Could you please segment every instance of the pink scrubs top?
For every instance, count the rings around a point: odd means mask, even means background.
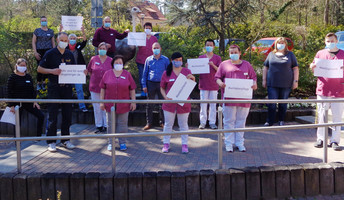
[[[250,63],[242,59],[242,63],[238,65],[233,64],[230,60],[226,60],[221,63],[216,74],[215,75],[215,80],[219,79],[225,82],[225,78],[247,79],[252,79],[255,81],[257,80],[256,73],[255,73],[253,68]],[[251,103],[226,103],[225,106],[231,106],[246,107],[250,107]],[[224,89],[221,89],[222,97],[223,100],[224,93]],[[235,99],[233,98],[224,98],[227,99]],[[238,100],[240,99],[238,98],[234,98]]]
[[[100,89],[99,84],[105,72],[111,69],[112,69],[111,63],[112,59],[111,57],[107,57],[104,63],[101,63],[100,58],[98,55],[92,57],[88,65],[87,69],[91,74],[90,80],[89,83],[89,91],[97,93],[100,93]]]
[[[152,46],[155,42],[158,42],[158,39],[154,36],[153,35],[149,38],[150,39],[146,38],[146,46],[140,46],[138,47],[138,51],[136,57],[136,62],[141,64],[145,64],[146,58],[152,55],[153,55]]]
[[[113,70],[108,70],[104,75],[100,82],[99,87],[105,90],[105,91],[104,99],[111,99],[122,100],[122,99],[126,100],[130,100],[130,90],[134,90],[136,89],[136,85],[129,71],[123,70],[120,76],[116,77]],[[130,111],[130,103],[121,103],[115,105],[116,113],[118,114],[122,114]],[[105,103],[105,108],[107,112],[111,112],[112,103]]]
[[[336,97],[340,98],[344,97],[344,78],[332,78],[318,77],[317,82],[316,94],[322,96],[332,97]],[[344,59],[344,52],[343,50],[339,50],[339,51],[333,58],[327,48],[322,50],[318,51],[315,57],[316,58],[331,60],[333,60]],[[315,60],[312,62],[315,63]]]
[[[177,112],[177,114],[189,113],[191,110],[191,104],[189,103],[184,103],[183,107],[176,103],[165,103],[162,105],[162,109],[166,111],[174,113]],[[160,87],[165,89],[166,90],[166,94],[168,94],[168,93],[178,76],[172,71],[170,76],[167,76],[166,71],[163,73],[160,84]],[[182,68],[181,72],[180,73],[186,76],[189,74],[191,74],[191,72],[190,70],[186,68]]]
[[[219,87],[214,78],[216,72],[214,68],[213,67],[209,65],[210,71],[210,73],[206,74],[200,74],[199,77],[199,89],[202,90],[211,90],[216,91],[220,88]],[[218,68],[221,63],[222,62],[221,57],[215,54],[213,54],[212,58],[208,61],[212,61]],[[207,58],[206,54],[199,56],[199,58]]]

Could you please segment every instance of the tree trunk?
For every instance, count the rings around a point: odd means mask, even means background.
[[[329,5],[329,0],[325,0],[325,4],[324,15],[324,21],[325,25],[328,25],[329,21],[329,7],[330,3]]]

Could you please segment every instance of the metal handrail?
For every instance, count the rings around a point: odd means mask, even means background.
[[[16,122],[16,138],[6,138],[0,139],[0,142],[4,142],[15,141],[17,149],[17,171],[21,174],[21,156],[20,141],[47,140],[70,139],[111,138],[112,147],[114,147],[115,138],[132,137],[162,136],[165,135],[182,135],[189,134],[187,135],[202,134],[218,134],[218,165],[220,170],[223,167],[222,162],[222,148],[223,144],[222,137],[225,132],[243,132],[254,131],[275,130],[298,129],[323,127],[336,126],[342,126],[344,123],[327,123],[328,115],[327,109],[325,113],[324,123],[318,124],[294,125],[273,127],[252,127],[246,128],[222,129],[222,107],[219,105],[218,116],[219,130],[190,131],[164,132],[127,133],[115,133],[115,110],[113,106],[111,109],[112,129],[110,134],[97,134],[85,135],[63,136],[30,137],[20,137],[19,110],[19,106],[15,106]],[[11,102],[30,103],[34,102],[45,103],[133,103],[146,104],[169,103],[313,103],[318,102],[316,103],[344,102],[344,98],[339,98],[337,99],[330,99],[322,100],[314,99],[302,100],[298,99],[294,100],[267,99],[261,100],[262,99],[254,100],[236,100],[232,99],[228,100],[86,100],[64,99],[0,99],[0,101],[7,102]],[[112,148],[112,169],[115,173],[115,148]],[[325,144],[323,162],[327,162],[327,146]],[[328,129],[325,129],[325,141],[327,141],[328,133]]]

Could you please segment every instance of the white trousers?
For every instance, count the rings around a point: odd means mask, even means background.
[[[176,113],[169,112],[164,110],[164,118],[165,120],[163,132],[172,132],[173,127],[174,123],[176,114],[177,115],[179,130],[182,131],[187,131],[189,130],[188,123],[188,119],[189,113],[178,114],[175,112]],[[182,145],[187,145],[188,143],[188,135],[181,135]],[[171,136],[169,135],[165,135],[167,136],[163,136],[163,143],[166,144],[170,144],[170,140]]]
[[[318,123],[324,123],[325,111],[330,109],[331,107],[332,115],[332,119],[333,123],[340,122],[341,122],[342,118],[342,115],[344,107],[344,103],[317,103],[318,117]],[[341,126],[336,126],[334,131],[332,131],[332,136],[330,139],[330,143],[335,142],[339,144],[340,140],[340,136]],[[327,141],[324,141],[324,139],[325,127],[318,127],[317,130],[317,140],[323,140],[325,145]],[[318,95],[316,98],[320,100],[325,99],[336,99],[338,98],[332,97],[322,96]]]
[[[200,90],[200,100],[216,100],[217,98],[218,91],[206,90]],[[209,106],[209,116],[208,121],[209,119],[209,124],[215,124],[216,122],[216,103],[210,103]],[[200,106],[200,123],[205,125],[207,121],[207,107],[208,103],[201,103]]]
[[[95,123],[96,127],[107,127],[106,116],[106,111],[101,110],[100,107],[100,103],[92,103],[94,112]],[[100,93],[90,92],[91,94],[91,99],[94,100],[100,100]]]
[[[246,119],[249,113],[249,107],[228,106],[223,106],[224,124],[224,129],[243,128],[245,127]],[[225,137],[225,145],[228,146],[233,145],[233,144],[237,146],[243,146],[244,144],[244,132],[231,132],[229,133],[224,133]]]

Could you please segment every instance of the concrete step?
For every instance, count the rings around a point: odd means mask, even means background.
[[[302,124],[313,124],[315,121],[315,116],[311,115],[307,115],[309,116],[297,116],[295,117],[295,121]]]

